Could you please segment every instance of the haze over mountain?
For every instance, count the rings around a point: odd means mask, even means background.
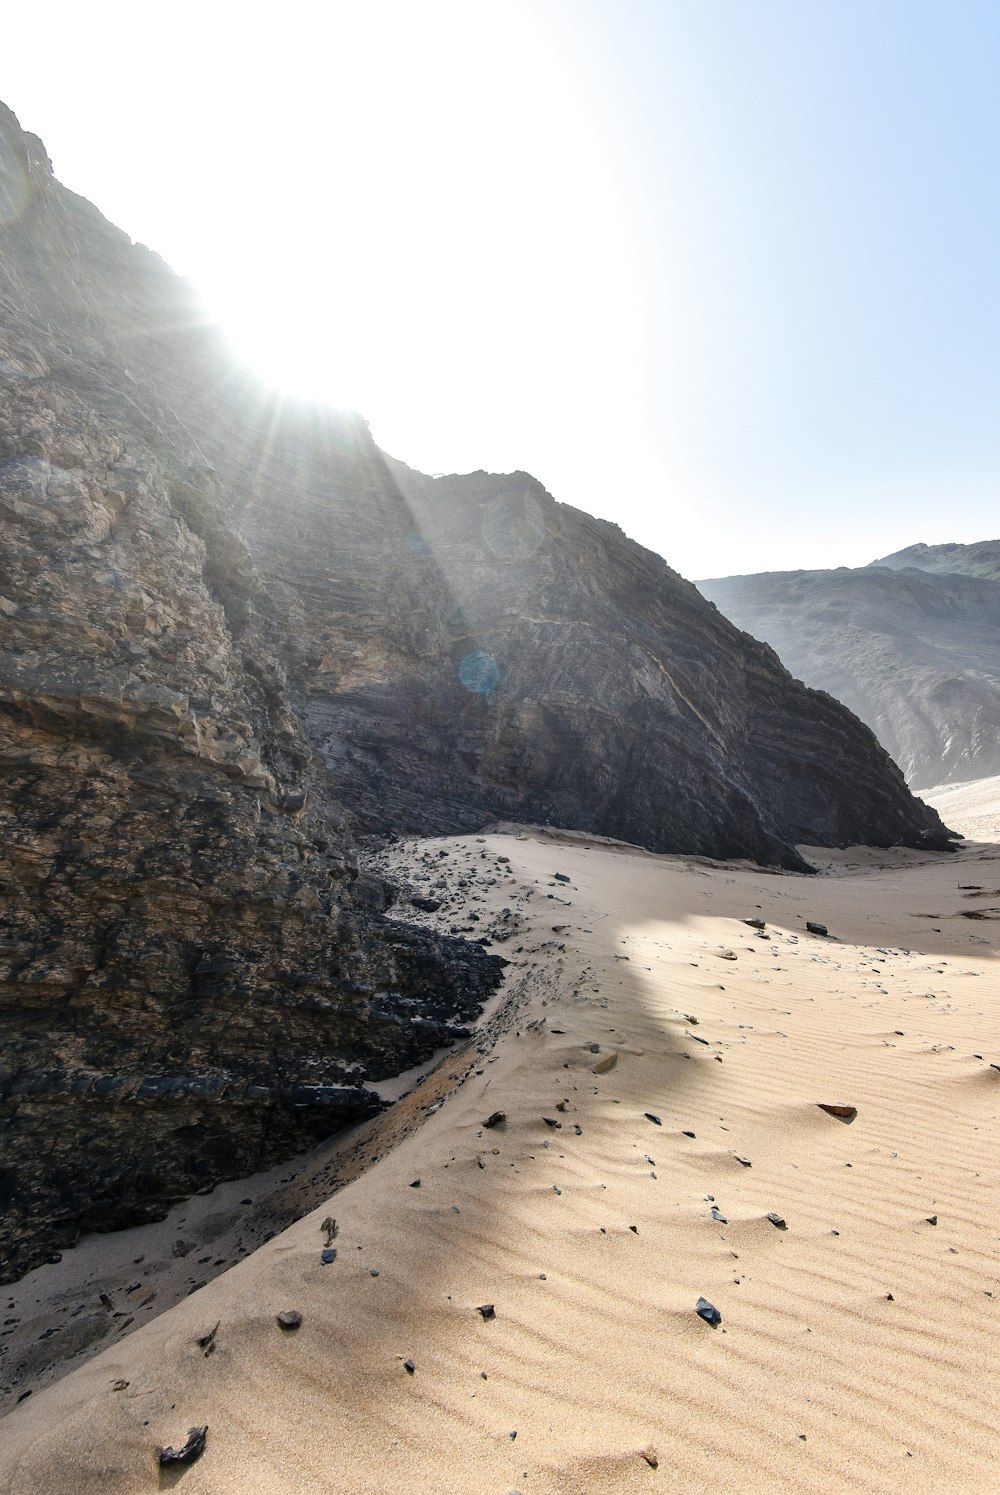
[[[915,789],[991,776],[1000,772],[1000,541],[986,541],[971,545],[915,545],[860,568],[765,573],[700,581],[698,588],[741,628],[770,643],[796,677],[837,697],[871,727]]]
[[[287,404],[239,370],[182,280],[52,178],[43,145],[1,110],[0,555],[3,878],[0,1111],[6,1137],[0,1187],[4,1273],[13,1277],[79,1232],[161,1215],[170,1200],[283,1155],[382,1104],[367,1083],[401,1071],[454,1040],[500,977],[486,932],[470,920],[435,935],[384,917],[393,890],[357,870],[358,835],[475,830],[502,816],[602,832],[654,848],[804,867],[797,843],[950,846],[938,814],[910,796],[895,765],[845,707],[796,683],[769,649],[740,633],[667,565],[609,524],[557,503],[526,473],[429,479],[380,453],[358,415]]]

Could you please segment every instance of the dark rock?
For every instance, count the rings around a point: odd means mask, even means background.
[[[503,1124],[506,1122],[506,1114],[502,1111],[495,1111],[483,1123],[484,1128],[494,1128]]]
[[[649,1121],[658,1126],[662,1125],[661,1119],[657,1114],[646,1111],[644,1114]]]
[[[440,900],[422,896],[412,896],[410,899],[410,904],[419,910],[430,913],[434,913],[440,909],[442,905]]]
[[[857,1108],[851,1104],[841,1103],[817,1103],[819,1108],[828,1114],[848,1122],[853,1121],[857,1114]]]
[[[291,1331],[299,1328],[303,1321],[303,1316],[298,1310],[286,1310],[277,1314],[277,1322],[283,1330]]]
[[[190,1428],[187,1439],[180,1449],[169,1446],[161,1447],[159,1454],[159,1464],[164,1467],[192,1464],[205,1452],[208,1425]]]
[[[568,884],[571,880],[569,876],[562,873],[557,872],[553,874],[555,880],[564,883]]]
[[[712,1219],[720,1223],[728,1223],[728,1220],[717,1206],[713,1206],[710,1212]]]
[[[764,920],[758,917],[750,917],[743,920],[744,924],[757,930],[763,930],[767,927]]]
[[[770,1210],[766,1216],[767,1220],[778,1229],[787,1230],[787,1224],[783,1217],[779,1214]]]
[[[696,1134],[690,1130],[683,1130],[681,1134],[689,1138],[695,1138]]]
[[[322,1264],[332,1264],[337,1258],[337,1248],[328,1247],[321,1250],[321,1260]]]
[[[913,799],[868,732],[837,704],[798,685],[769,650],[740,634],[664,563],[609,525],[556,502],[527,474],[426,478],[379,452],[361,416],[281,400],[239,367],[184,281],[53,178],[39,143],[0,105],[0,153],[22,210],[3,225],[0,313],[0,799],[0,881],[6,890],[0,998],[4,1164],[0,1249],[4,1277],[18,1277],[78,1233],[161,1219],[170,1201],[289,1156],[382,1108],[368,1083],[406,1070],[452,1042],[498,984],[504,964],[481,947],[386,917],[392,891],[358,867],[358,836],[472,831],[503,817],[605,833],[663,851],[749,857],[802,870],[796,843],[948,844],[937,815]],[[434,560],[445,538],[461,587]]]
[[[700,1295],[696,1304],[696,1313],[712,1326],[718,1326],[721,1322],[721,1313],[710,1301]]]
[[[418,1177],[410,1183],[409,1187],[414,1188],[419,1188],[421,1185],[421,1181]]]
[[[544,1123],[551,1128],[560,1129],[563,1124],[555,1118],[543,1117]]]
[[[197,1339],[197,1344],[207,1356],[214,1349],[216,1338],[221,1323],[220,1319],[208,1332]]]
[[[810,921],[806,921],[806,927],[807,931],[819,936],[828,936],[829,931],[826,925],[818,922]]]
[[[937,1215],[933,1215],[927,1218],[927,1223],[933,1226],[937,1226],[938,1222],[938,1218]]]
[[[487,1303],[479,1306],[477,1311],[481,1314],[484,1320],[489,1320],[496,1317],[495,1306],[491,1303]]]
[[[411,1375],[413,1375],[415,1371],[415,1362],[411,1359],[407,1359],[404,1363],[405,1370]]]

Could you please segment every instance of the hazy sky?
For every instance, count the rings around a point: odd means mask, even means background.
[[[613,519],[687,575],[860,563],[915,541],[972,540],[1000,535],[1000,7],[995,0],[414,0],[287,0],[282,6],[179,1],[168,6],[56,0],[5,15],[0,95],[47,144],[58,177],[201,286],[206,301],[256,367],[296,389],[358,407],[383,448],[426,471],[529,469],[560,499]]]

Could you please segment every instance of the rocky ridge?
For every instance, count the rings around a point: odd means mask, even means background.
[[[241,372],[183,280],[53,179],[43,145],[0,106],[0,751],[3,764],[0,941],[1,1274],[14,1277],[86,1228],[105,1228],[161,1214],[171,1199],[263,1165],[379,1106],[368,1083],[406,1068],[458,1037],[499,979],[500,962],[479,945],[385,919],[393,889],[357,868],[358,835],[474,829],[503,814],[618,835],[651,847],[803,866],[794,844],[865,840],[946,848],[949,839],[935,813],[913,800],[868,731],[835,702],[796,683],[768,648],[742,636],[663,563],[610,526],[557,503],[526,474],[430,480],[383,456],[358,415],[287,404]]]
[[[871,567],[825,571],[771,573],[698,582],[700,590],[739,626],[768,642],[796,676],[840,699],[873,730],[916,789],[1000,774],[1000,581],[988,578],[990,542],[974,547],[935,547],[930,570],[909,563],[896,569],[893,556]],[[956,550],[978,553],[966,559],[965,574],[939,569]],[[900,559],[929,549],[919,545],[899,554]],[[972,574],[973,564],[983,567],[983,574]]]

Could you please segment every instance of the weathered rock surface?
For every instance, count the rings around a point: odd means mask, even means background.
[[[383,457],[357,415],[290,405],[243,374],[181,280],[52,178],[42,145],[0,107],[0,877],[0,1261],[13,1277],[85,1228],[107,1228],[162,1211],[169,1199],[277,1158],[379,1104],[365,1083],[408,1067],[454,1037],[498,980],[498,962],[476,947],[385,920],[391,889],[357,873],[358,831],[461,831],[505,814],[609,833],[659,849],[750,856],[795,867],[797,841],[948,844],[938,816],[913,799],[869,732],[833,701],[797,685],[769,649],[741,635],[665,564],[610,526],[557,503],[525,474],[431,480]]]
[[[931,546],[923,543],[916,544],[870,563],[871,567],[899,570],[916,569],[937,574],[959,574],[1000,581],[1000,540],[987,540],[968,544],[946,543]]]
[[[699,582],[699,589],[739,626],[770,643],[795,675],[837,697],[871,727],[914,787],[963,781],[1000,774],[1000,580],[990,578],[1000,541],[973,546],[912,547],[869,568],[761,574]]]

